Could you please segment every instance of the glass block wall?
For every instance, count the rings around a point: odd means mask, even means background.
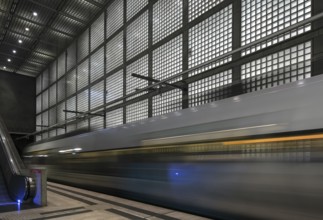
[[[173,112],[241,94],[260,90],[311,77],[311,56],[313,44],[310,39],[302,40],[302,35],[312,31],[311,24],[309,23],[250,47],[248,45],[311,17],[312,0],[290,0],[286,1],[266,0],[243,0],[239,1],[229,0],[200,1],[194,0],[149,0],[113,0],[104,10],[75,40],[67,49],[36,78],[36,119],[37,129],[36,141],[44,140],[81,129],[92,131],[120,125]],[[121,98],[153,83],[132,76],[133,73],[158,80],[162,80],[192,68],[196,68],[168,82],[181,86],[183,89],[165,86],[144,91],[132,97]],[[234,54],[226,54],[241,46],[247,46],[244,50]],[[90,117],[84,117],[88,110],[95,114]],[[77,117],[77,121],[65,122]],[[205,62],[209,63],[201,66]]]

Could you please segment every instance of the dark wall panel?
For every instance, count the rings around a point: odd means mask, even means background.
[[[0,113],[4,119],[7,125],[10,132],[19,133],[26,133],[33,132],[35,128],[35,113],[36,115],[35,106],[36,106],[35,101],[35,78],[16,74],[3,71],[0,71]]]

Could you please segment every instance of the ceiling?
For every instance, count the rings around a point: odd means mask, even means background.
[[[89,26],[93,20],[105,7],[110,0],[0,0],[0,70],[31,76],[36,76],[44,69],[80,34]]]

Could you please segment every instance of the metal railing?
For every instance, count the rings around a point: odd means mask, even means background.
[[[7,188],[9,196],[15,201],[19,202],[23,202],[23,201],[33,197],[35,192],[35,183],[34,179],[29,176],[29,172],[25,167],[20,157],[8,131],[3,120],[0,115],[0,164]]]

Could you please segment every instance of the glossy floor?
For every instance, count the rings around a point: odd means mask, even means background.
[[[39,208],[10,212],[0,213],[0,220],[40,220],[53,219],[76,220],[84,219],[103,220],[109,219],[113,220],[122,219],[157,219],[174,220],[181,219],[190,220],[207,219],[201,217],[168,209],[142,203],[117,197],[107,195],[58,184],[48,182],[48,206]]]

